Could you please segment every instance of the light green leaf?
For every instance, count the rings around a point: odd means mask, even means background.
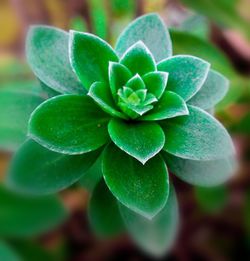
[[[89,220],[92,228],[96,234],[100,237],[111,237],[115,236],[119,234],[123,231],[124,227],[122,219],[119,210],[118,203],[115,197],[111,193],[103,180],[101,180],[97,185],[94,190],[92,194],[89,202],[88,211]]]
[[[184,159],[176,157],[172,155],[167,153],[163,153],[165,159],[168,167],[171,171],[174,174],[182,180],[192,185],[203,186],[207,186],[207,187],[220,185],[226,181],[235,173],[236,167],[236,160],[232,155],[232,157],[206,161]]]
[[[74,95],[60,95],[62,96],[57,96],[48,100],[39,106],[32,114],[29,126],[29,136],[36,141],[49,149],[60,153],[69,154],[82,154],[99,148],[109,141],[107,130],[107,124],[109,120],[108,115],[101,111],[97,105],[89,97]]]
[[[9,191],[5,188],[1,186],[0,189],[0,203],[1,207],[0,224],[0,235],[3,237],[29,237],[39,235],[47,232],[61,224],[65,219],[67,215],[66,211],[61,202],[58,198],[54,196],[38,197],[29,197],[22,195],[17,194]]]
[[[0,260],[5,261],[21,261],[21,259],[20,258],[12,248],[13,247],[11,247],[4,242],[2,241],[0,241]]]
[[[154,94],[157,99],[159,99],[161,97],[165,90],[167,85],[168,77],[168,73],[164,72],[151,72],[143,76],[143,80],[149,93],[150,93]]]
[[[87,33],[82,33],[74,31],[70,31],[70,58],[71,64],[76,74],[86,88],[89,89],[91,85],[95,82],[100,81],[108,83],[108,67],[110,61],[117,62],[118,58],[110,45],[97,36]]]
[[[132,76],[131,72],[123,65],[118,63],[112,62],[110,62],[109,65],[109,83],[114,100],[117,101],[117,93],[119,89],[123,87]]]
[[[153,57],[149,50],[144,44],[141,40],[130,47],[124,54],[120,59],[120,63],[127,67],[131,72],[133,74],[138,74],[142,76],[147,73],[149,72],[156,71],[156,65]]]
[[[139,74],[135,74],[135,76],[130,79],[126,84],[126,87],[128,87],[134,90],[135,91],[141,89],[145,89],[145,85],[143,80],[142,79]]]
[[[110,91],[109,86],[102,82],[96,82],[92,84],[89,90],[88,95],[89,96],[106,112],[112,116],[124,119],[127,119],[127,117],[121,112],[117,109]]]
[[[161,71],[168,72],[169,74],[167,86],[167,90],[175,92],[182,97],[185,101],[189,99],[197,93],[204,83],[207,77],[209,71],[210,65],[205,61],[193,56],[185,55],[178,55],[161,61],[157,66],[158,70]]]
[[[154,105],[154,108],[145,115],[140,118],[140,120],[152,121],[159,120],[163,120],[168,118],[172,118],[183,115],[187,115],[189,114],[188,109],[185,102],[180,96],[173,92],[167,91],[163,93],[163,95],[159,102]]]
[[[171,56],[172,54],[172,45],[170,37],[167,29],[163,21],[158,14],[148,14],[139,18],[134,21],[123,31],[118,40],[115,49],[119,56],[121,56],[125,53],[127,49],[137,42],[142,41],[149,49],[154,56],[157,62]]]
[[[156,156],[143,165],[139,162],[125,153],[114,145],[110,144],[104,152],[103,159],[103,173],[105,181],[110,190],[117,199],[118,200],[127,207],[145,217],[151,219],[163,208],[167,200],[169,191],[168,171],[164,162],[160,155]]]
[[[234,147],[231,139],[225,128],[212,116],[204,111],[196,107],[188,106],[189,112],[189,116],[183,116],[168,120],[163,122],[162,127],[165,133],[166,141],[163,149],[171,154],[181,158],[195,160],[215,160],[225,158],[234,154]]]
[[[206,110],[207,109],[209,109],[213,107],[219,102],[223,99],[227,92],[229,87],[229,80],[219,73],[215,72],[217,71],[210,70],[208,74],[208,76],[205,82],[199,91],[189,100],[188,99],[188,104],[196,106]]]
[[[32,112],[38,105],[44,101],[44,99],[33,91],[25,83],[24,86],[19,86],[22,88],[1,88],[0,91],[0,147],[1,150],[15,151],[19,146],[26,138],[27,128],[29,117]]]
[[[32,140],[29,140],[24,143],[13,157],[6,181],[9,187],[21,192],[35,194],[48,194],[57,192],[71,185],[79,179],[93,164],[99,155],[100,151],[95,151],[79,155],[69,155],[61,154],[48,150]]]
[[[27,38],[26,45],[26,53],[28,61],[33,71],[38,78],[48,86],[53,89],[61,93],[83,94],[85,93],[84,88],[80,82],[79,82],[71,68],[69,60],[68,53],[69,35],[65,32],[56,28],[45,26],[33,26],[30,30]]]
[[[178,204],[175,192],[173,186],[171,186],[169,196],[167,202],[164,207],[153,219],[149,220],[138,214],[121,204],[120,205],[120,211],[123,218],[125,224],[128,230],[130,235],[137,245],[144,251],[150,255],[158,258],[163,256],[169,251],[173,244],[176,238],[178,230],[179,222]]]
[[[153,157],[162,149],[164,145],[165,139],[164,133],[161,128],[157,123],[135,122],[129,122],[121,121],[116,119],[112,119],[109,123],[108,127],[108,131],[110,136],[112,140],[119,148],[138,160],[144,165],[149,159]]]

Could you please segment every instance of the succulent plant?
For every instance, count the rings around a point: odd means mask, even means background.
[[[190,184],[206,186],[216,185],[223,182],[231,176],[234,166],[234,146],[225,128],[209,112],[223,98],[228,89],[229,81],[221,74],[211,69],[209,63],[197,57],[186,55],[172,55],[172,46],[169,34],[161,18],[155,14],[149,14],[134,21],[121,33],[114,50],[108,43],[94,35],[75,31],[68,33],[52,27],[40,26],[32,27],[27,38],[27,57],[33,71],[43,84],[55,90],[58,94],[39,105],[32,114],[29,122],[28,139],[20,148],[14,156],[7,179],[9,186],[23,192],[37,194],[55,193],[71,185],[86,175],[91,175],[91,171],[87,171],[96,161],[101,162],[101,175],[91,195],[88,211],[92,228],[100,235],[113,235],[121,231],[125,226],[137,244],[147,252],[153,255],[162,255],[169,249],[176,235],[178,224],[178,209],[176,196],[172,183],[169,178],[169,171]]]

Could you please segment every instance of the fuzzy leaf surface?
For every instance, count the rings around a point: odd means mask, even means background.
[[[105,181],[110,190],[117,199],[120,202],[127,207],[143,216],[150,219],[154,217],[164,206],[168,198],[169,190],[168,172],[165,163],[159,154],[143,165],[135,159],[125,153],[114,145],[110,144],[104,151],[103,162],[103,173]]]
[[[32,114],[29,126],[29,136],[36,141],[49,149],[60,153],[69,154],[82,154],[99,148],[105,144],[109,140],[108,136],[107,127],[109,116],[100,110],[100,108],[94,103],[90,97],[74,95],[60,95],[62,96],[57,96],[48,100],[39,106]]]
[[[163,21],[158,14],[149,14],[141,17],[137,19],[133,22],[123,31],[118,40],[116,46],[116,51],[120,57],[125,53],[127,49],[137,42],[142,41],[149,49],[154,56],[157,62],[166,58],[172,55],[172,45],[169,33]]]
[[[156,123],[152,122],[153,123],[145,122],[127,122],[115,119],[112,119],[109,123],[108,127],[108,131],[112,141],[122,150],[139,161],[144,164],[151,158],[155,156],[163,147],[165,142],[165,138],[164,133],[160,126]]]

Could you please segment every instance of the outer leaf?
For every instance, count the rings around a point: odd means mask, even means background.
[[[164,72],[151,72],[143,76],[143,80],[146,85],[148,92],[154,94],[157,99],[158,99],[161,97],[165,90],[167,85],[168,75],[168,73]]]
[[[108,141],[107,124],[109,119],[107,115],[100,110],[89,97],[74,95],[62,95],[49,99],[38,107],[32,114],[29,127],[29,136],[48,149],[61,153],[70,154],[82,154],[96,149],[104,145]]]
[[[68,155],[56,153],[45,148],[31,140],[27,140],[21,147],[12,160],[9,172],[7,178],[7,184],[18,191],[35,194],[47,194],[59,191],[71,185],[79,179],[92,165],[94,163],[100,152],[96,151],[79,155]]]
[[[35,197],[35,198],[18,195],[14,193],[9,191],[3,187],[0,187],[0,203],[1,207],[0,224],[0,235],[6,237],[21,237],[40,235],[38,234],[44,233],[54,228],[60,224],[65,220],[66,216],[66,211],[61,203],[58,198],[54,196],[40,197]]]
[[[162,126],[166,137],[166,141],[164,146],[164,150],[171,154],[182,158],[196,160],[206,160],[221,159],[230,156],[234,153],[234,149],[232,141],[229,135],[224,127],[214,118],[210,115],[204,111],[196,107],[188,106],[189,112],[190,112],[189,116],[184,116],[169,120],[164,122]]]
[[[107,237],[114,236],[122,232],[124,228],[123,222],[119,211],[118,204],[117,200],[111,193],[103,180],[101,180],[97,185],[94,190],[91,196],[89,203],[88,212],[90,223],[93,229],[98,236],[103,237]]]
[[[127,119],[127,117],[121,112],[116,109],[116,105],[114,103],[113,98],[110,91],[109,87],[104,83],[100,82],[96,82],[92,84],[89,90],[88,94],[104,111],[108,113],[112,116],[117,117],[124,119]]]
[[[123,31],[118,40],[116,46],[116,51],[120,57],[125,53],[127,49],[135,43],[140,40],[145,43],[145,45],[149,48],[151,52],[154,56],[157,62],[166,58],[172,55],[172,45],[170,37],[166,27],[165,27],[164,23],[160,17],[156,14],[149,14],[141,17],[137,19],[133,22]]]
[[[117,95],[118,89],[122,88],[126,83],[132,76],[131,72],[123,65],[118,63],[112,62],[110,62],[109,65],[109,83],[113,97],[117,102]]]
[[[150,121],[167,119],[168,118],[172,118],[183,115],[188,115],[189,113],[188,109],[185,102],[180,96],[173,92],[167,91],[163,94],[163,95],[159,102],[154,105],[154,109],[151,110],[148,114],[141,117],[140,119]]]
[[[115,197],[124,205],[134,211],[150,219],[154,217],[164,206],[167,200],[169,191],[168,172],[163,160],[159,154],[143,165],[128,155],[112,144],[110,144],[104,152],[103,165],[103,174],[107,185]]]
[[[229,80],[219,73],[215,72],[217,71],[210,70],[207,78],[204,84],[201,88],[187,103],[201,108],[206,110],[211,108],[213,107],[224,98],[229,88]]]
[[[216,186],[223,183],[229,179],[233,175],[235,171],[236,163],[234,157],[225,158],[223,159],[204,161],[195,160],[191,160],[179,158],[167,153],[163,153],[164,157],[168,166],[172,173],[179,177],[182,180],[193,185],[210,187],[211,186]]]
[[[2,241],[0,241],[0,260],[7,261],[19,261],[21,260],[12,248],[4,242]]]
[[[71,68],[68,55],[68,46],[69,38],[68,33],[58,29],[52,27],[44,26],[36,26],[31,28],[28,35],[26,45],[26,53],[28,61],[33,71],[38,78],[48,86],[53,89],[61,93],[85,94],[84,88],[80,82],[79,82]]]
[[[16,150],[21,143],[25,140],[27,131],[28,120],[32,112],[38,105],[44,101],[42,97],[34,93],[28,86],[25,85],[21,88],[14,88],[16,89],[8,88],[4,88],[0,89],[0,104],[1,108],[0,113],[0,149],[8,150],[12,151]]]
[[[151,220],[149,220],[120,204],[120,211],[123,218],[125,224],[132,238],[136,243],[140,247],[146,252],[153,256],[160,257],[164,255],[171,248],[174,241],[176,237],[179,223],[178,205],[175,192],[173,186],[171,186],[169,195],[168,200],[163,209]]]
[[[138,74],[142,76],[145,74],[156,70],[156,67],[154,59],[148,48],[147,48],[141,40],[130,47],[124,54],[120,59],[120,63],[127,67],[131,72],[133,74]]]
[[[97,81],[102,81],[108,83],[108,70],[109,62],[112,61],[117,62],[118,59],[111,46],[104,41],[100,38],[94,35],[87,33],[82,33],[74,31],[70,31],[70,58],[71,64],[74,70],[78,77],[88,90],[92,84]]]
[[[161,128],[157,123],[128,122],[121,121],[116,119],[112,119],[108,126],[108,131],[110,136],[112,140],[119,148],[138,160],[144,165],[149,159],[153,157],[162,149],[164,145],[165,139],[164,133]]]
[[[189,99],[197,93],[204,83],[207,77],[209,71],[210,65],[206,62],[196,57],[185,55],[179,55],[166,59],[159,63],[157,67],[159,71],[164,71],[169,73],[167,88],[169,90],[175,92],[182,97],[185,101]]]

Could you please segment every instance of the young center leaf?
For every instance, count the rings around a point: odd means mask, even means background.
[[[90,97],[74,95],[60,95],[62,96],[57,96],[48,100],[39,106],[32,114],[29,125],[29,136],[36,141],[49,149],[60,153],[69,154],[82,154],[99,148],[105,144],[109,139],[107,129],[107,125],[109,118],[109,116],[103,112],[92,100]]]
[[[147,253],[152,256],[157,257],[161,257],[166,254],[173,244],[177,235],[178,230],[179,220],[178,205],[176,195],[173,186],[171,186],[167,202],[164,207],[156,216],[149,220],[137,213],[121,204],[120,205],[120,211],[126,227],[130,235],[137,245]]]
[[[125,53],[127,49],[137,42],[142,41],[149,49],[154,56],[157,62],[166,58],[172,55],[172,45],[168,30],[167,29],[159,15],[155,14],[147,14],[137,19],[133,22],[123,31],[118,40],[116,46],[116,51],[120,57]]]
[[[94,82],[99,81],[108,83],[108,67],[110,61],[117,62],[118,58],[110,45],[97,36],[87,33],[82,33],[74,31],[70,31],[70,58],[71,64],[74,70],[78,77],[86,88],[89,89]]]
[[[96,234],[100,237],[112,237],[117,235],[123,231],[124,227],[122,219],[119,210],[118,203],[116,199],[109,190],[103,179],[96,185],[96,186],[93,192],[89,201],[88,212],[89,219],[91,226]]]
[[[47,26],[33,26],[30,30],[27,38],[26,45],[26,51],[27,59],[35,75],[43,82],[48,86],[53,89],[61,93],[82,94],[86,93],[86,92],[82,84],[81,84],[72,70],[69,59],[68,52],[69,38],[69,34],[59,29]]]
[[[169,74],[167,86],[167,90],[175,92],[179,95],[186,101],[192,97],[201,88],[205,81],[209,72],[210,64],[203,60],[199,58],[193,56],[185,55],[178,55],[161,61],[157,66],[158,70],[161,71],[168,72]]]
[[[167,200],[169,191],[168,171],[164,162],[160,155],[155,156],[144,165],[122,151],[113,144],[111,144],[104,150],[103,161],[103,173],[105,181],[110,190],[117,199],[125,206],[149,219],[153,218],[164,206]]]
[[[204,111],[194,106],[188,106],[190,115],[179,117],[162,122],[162,127],[167,138],[163,149],[169,153],[178,157],[193,160],[209,160],[225,158],[234,154],[234,147],[231,139],[225,128],[212,116]]]
[[[79,179],[92,165],[100,154],[100,151],[98,150],[80,155],[66,155],[51,151],[40,145],[32,140],[27,140],[20,148],[14,156],[12,160],[8,174],[6,178],[6,182],[8,186],[18,191],[31,194],[45,194],[54,193],[63,189],[71,185]]]
[[[111,138],[114,143],[122,150],[139,161],[144,165],[149,159],[153,157],[163,148],[165,140],[164,132],[158,124],[153,122],[152,123],[140,122],[127,122],[116,119],[112,119],[109,123],[108,127],[108,131]]]

